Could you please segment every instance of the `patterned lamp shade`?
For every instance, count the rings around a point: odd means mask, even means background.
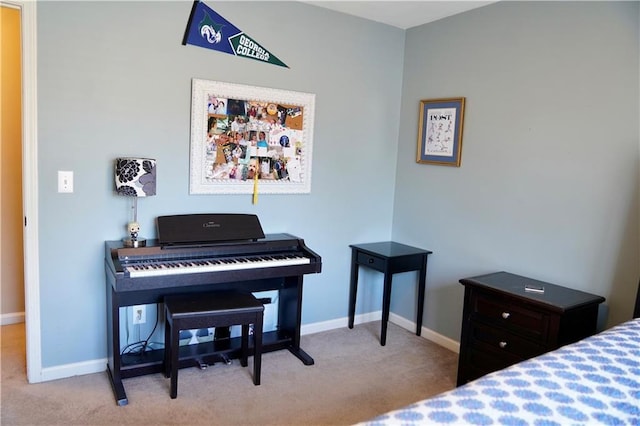
[[[117,158],[115,166],[115,180],[116,192],[120,195],[134,197],[139,197],[152,196],[156,195],[156,160],[145,158]]]

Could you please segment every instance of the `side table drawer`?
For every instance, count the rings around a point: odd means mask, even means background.
[[[533,339],[544,344],[548,341],[550,325],[550,314],[511,300],[505,297],[501,297],[495,294],[486,294],[482,292],[476,292],[472,309],[472,319],[482,321],[495,326],[502,327]]]
[[[383,272],[385,264],[385,260],[382,258],[365,253],[361,252],[358,252],[357,259],[357,263],[360,264],[365,265],[373,269]]]

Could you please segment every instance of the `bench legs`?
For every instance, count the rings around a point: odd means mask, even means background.
[[[177,327],[170,327],[170,346],[171,347],[167,348],[165,343],[165,360],[167,356],[167,352],[169,352],[170,380],[170,397],[174,400],[177,396],[177,386],[179,363],[178,359],[179,357],[179,339],[180,329]]]
[[[261,369],[262,347],[263,325],[263,315],[257,315],[256,320],[254,324],[254,331],[253,335],[254,341],[254,354],[253,360],[254,366],[253,379],[254,385],[260,385]]]
[[[163,363],[165,377],[170,379],[170,397],[173,399],[177,398],[177,388],[179,364],[179,337],[182,327],[177,320],[171,321],[168,317],[165,323],[165,349]],[[253,353],[253,381],[254,385],[260,385],[262,349],[263,319],[263,313],[261,312],[255,316],[252,322],[253,326],[253,338],[254,342]],[[240,363],[242,367],[248,367],[249,341],[249,323],[243,323],[242,327]]]

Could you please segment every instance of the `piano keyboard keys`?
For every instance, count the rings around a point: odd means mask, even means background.
[[[280,255],[263,255],[246,257],[176,261],[144,263],[138,263],[127,265],[124,268],[131,278],[198,273],[251,269],[309,264],[310,259],[302,255],[293,254],[287,255],[282,254]]]

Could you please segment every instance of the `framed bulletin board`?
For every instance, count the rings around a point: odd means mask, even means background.
[[[258,180],[261,194],[277,193],[284,194],[310,193],[313,138],[313,129],[315,98],[314,94],[206,80],[192,79],[190,194],[251,194],[254,190],[254,183]]]

